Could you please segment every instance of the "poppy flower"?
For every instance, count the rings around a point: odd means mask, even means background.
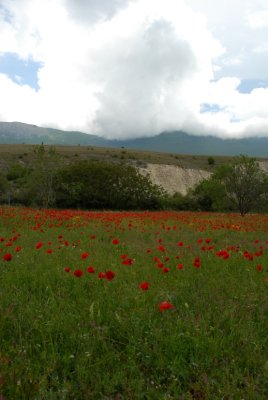
[[[89,253],[85,252],[83,252],[81,256],[82,259],[86,259],[89,255]]]
[[[166,310],[168,310],[173,309],[173,305],[169,302],[168,301],[164,301],[160,303],[159,306],[159,310],[162,312]]]
[[[83,275],[83,271],[79,269],[75,270],[73,274],[75,275],[73,276],[80,277]]]
[[[43,245],[43,243],[42,242],[38,242],[35,247],[36,249],[40,249]]]
[[[87,272],[93,274],[91,273],[95,273],[95,270],[93,266],[89,266],[86,270]]]
[[[69,273],[71,270],[71,268],[70,267],[66,267],[64,268],[65,272]]]
[[[103,272],[99,272],[98,277],[100,279],[104,279],[106,276],[107,275]]]
[[[182,247],[183,246],[183,242],[178,242],[177,245],[178,247]]]
[[[256,267],[257,271],[261,272],[263,268],[262,269],[262,265],[257,265]]]
[[[3,258],[4,261],[11,261],[12,259],[12,254],[8,253],[4,255]]]
[[[169,272],[169,268],[167,267],[166,267],[162,269],[163,274],[164,273],[168,273]]]
[[[114,280],[115,274],[113,271],[109,270],[107,272],[106,270],[105,277],[108,281],[111,281],[113,278]]]
[[[112,244],[115,245],[119,244],[119,239],[115,238],[112,240]]]
[[[183,268],[183,264],[181,263],[180,262],[177,266],[177,267],[178,270],[182,270]]]
[[[22,247],[20,246],[18,246],[15,248],[15,252],[17,252],[21,251]]]
[[[140,289],[144,291],[148,290],[149,288],[149,283],[147,282],[142,282],[139,286]]]

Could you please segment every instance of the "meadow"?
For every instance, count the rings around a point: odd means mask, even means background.
[[[197,400],[268,399],[268,215],[249,215],[243,218],[236,214],[217,214],[186,212],[94,212],[3,207],[0,211],[0,400],[31,399],[43,400],[86,399],[160,399]]]

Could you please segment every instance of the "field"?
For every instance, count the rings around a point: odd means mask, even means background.
[[[143,165],[149,163],[158,164],[175,165],[183,168],[200,169],[204,169],[213,172],[215,167],[232,161],[234,157],[226,156],[214,156],[215,165],[208,165],[208,156],[196,155],[197,156],[190,155],[140,150],[121,148],[109,148],[89,146],[71,146],[57,145],[53,147],[65,163],[68,163],[80,160],[97,160],[111,162],[128,162],[135,165]],[[33,150],[39,145],[17,144],[0,144],[0,167],[5,170],[8,164],[17,162],[30,165],[37,160]],[[46,150],[52,146],[45,145]]]
[[[0,211],[0,400],[35,399],[39,400],[70,399],[180,399],[225,399],[268,399],[268,215],[250,215],[242,218],[236,214],[225,214],[158,212],[125,213],[66,211],[3,207]]]

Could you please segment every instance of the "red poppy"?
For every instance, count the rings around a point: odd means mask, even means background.
[[[75,275],[73,276],[80,277],[83,275],[83,271],[79,269],[75,270],[73,274]]]
[[[257,271],[261,272],[263,268],[262,265],[257,265],[256,267]]]
[[[48,254],[52,254],[53,252],[53,250],[51,249],[47,249],[46,252]]]
[[[91,273],[95,273],[95,270],[93,266],[89,266],[86,270],[87,272],[93,274]]]
[[[126,259],[127,258],[127,254],[123,254],[119,257],[122,259]]]
[[[103,272],[101,272],[98,274],[98,278],[100,279],[104,279],[106,276],[107,275]]]
[[[162,269],[163,274],[164,273],[168,273],[169,272],[169,268],[167,267],[166,267]]]
[[[179,242],[178,241],[177,246],[182,247],[183,246],[183,242]]]
[[[115,238],[112,240],[112,244],[115,245],[119,244],[119,239]]]
[[[65,272],[69,273],[71,270],[71,268],[70,267],[66,267],[64,268]]]
[[[151,285],[147,282],[142,282],[139,286],[140,289],[145,291],[149,289],[149,285]]]
[[[20,246],[18,246],[15,248],[15,252],[17,252],[21,251],[22,247]]]
[[[82,259],[86,259],[89,255],[89,253],[85,252],[83,252],[81,256]]]
[[[183,264],[181,263],[180,262],[177,266],[177,267],[178,270],[182,270],[183,268]]]
[[[3,258],[4,261],[11,261],[12,259],[12,254],[8,253],[4,255]]]
[[[35,247],[36,249],[40,249],[43,245],[43,243],[42,242],[38,242]]]
[[[108,281],[111,281],[113,278],[114,280],[115,274],[113,271],[109,270],[107,272],[106,270],[105,277]]]
[[[162,312],[166,310],[169,310],[173,308],[173,306],[170,302],[166,301],[164,301],[160,303],[159,306],[159,310]]]

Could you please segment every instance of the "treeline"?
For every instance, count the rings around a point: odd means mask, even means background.
[[[66,164],[62,158],[52,147],[47,149],[42,145],[35,147],[32,165],[27,165],[20,163],[12,163],[6,172],[0,173],[0,199],[2,203],[15,204],[20,204],[28,206],[91,209],[141,210],[145,209],[152,210],[161,209],[228,212],[239,211],[243,216],[250,211],[259,212],[268,212],[268,175],[263,172],[255,159],[244,156],[237,157],[233,163],[215,167],[215,171],[209,179],[204,180],[193,188],[184,196],[179,193],[170,196],[160,187],[152,183],[149,176],[141,175],[137,168],[126,163],[108,163],[97,161],[80,161]]]

